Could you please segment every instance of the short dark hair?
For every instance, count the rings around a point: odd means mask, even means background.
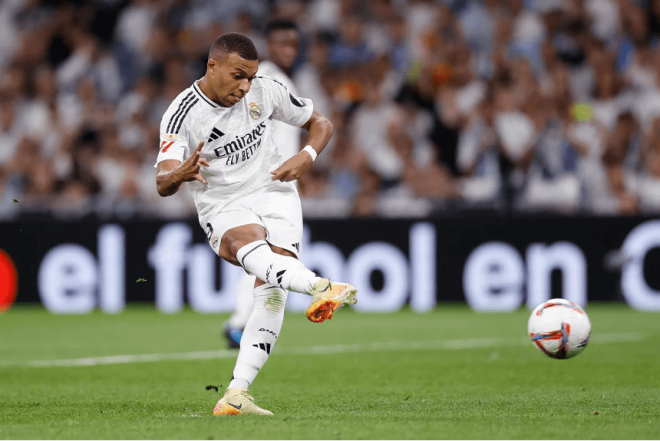
[[[232,53],[237,53],[242,59],[253,61],[258,59],[258,54],[253,42],[244,34],[232,32],[223,34],[216,38],[211,47],[209,53],[209,58],[216,58],[226,56]]]
[[[286,20],[274,20],[267,23],[265,30],[265,35],[268,37],[273,32],[277,30],[287,30],[292,29],[299,33],[297,26],[292,21]]]

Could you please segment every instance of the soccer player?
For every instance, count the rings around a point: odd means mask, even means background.
[[[299,95],[290,76],[292,67],[299,53],[299,33],[294,22],[283,20],[269,22],[266,27],[266,35],[268,47],[269,60],[259,62],[259,75],[269,76],[277,80],[295,96]],[[256,277],[250,274],[245,273],[238,287],[236,310],[225,324],[224,334],[231,349],[240,347],[241,336],[253,309],[254,301],[252,296]],[[300,128],[275,120],[272,124],[272,135],[274,143],[283,159],[289,159],[300,151]]]
[[[162,196],[173,195],[185,182],[192,193],[201,225],[206,231],[210,246],[222,258],[256,276],[253,294],[254,308],[245,328],[231,382],[223,397],[214,408],[214,415],[258,414],[269,415],[273,413],[257,406],[247,390],[266,361],[280,333],[288,290],[309,294],[313,298],[306,314],[311,322],[328,320],[340,306],[355,303],[357,290],[351,285],[318,277],[299,261],[302,224],[300,200],[293,181],[302,177],[332,136],[333,126],[324,116],[313,110],[312,101],[295,96],[278,81],[270,77],[257,76],[258,56],[252,41],[243,34],[227,33],[218,37],[211,46],[205,76],[176,97],[162,118],[156,180],[158,193]],[[272,139],[272,119],[309,130],[309,146],[284,162]]]

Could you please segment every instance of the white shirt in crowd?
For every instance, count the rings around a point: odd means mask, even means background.
[[[273,140],[280,150],[280,153],[285,161],[300,151],[300,133],[301,129],[280,121],[273,121]],[[280,81],[294,96],[298,96],[298,91],[293,82],[282,69],[272,62],[267,60],[259,63],[258,75],[263,76],[270,76]]]

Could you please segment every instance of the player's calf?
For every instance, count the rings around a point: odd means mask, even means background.
[[[273,252],[268,244],[265,240],[259,240],[250,243],[240,248],[236,254],[236,259],[241,266],[248,272],[256,276],[266,283],[286,289],[311,295],[313,286],[321,279],[308,269],[297,259],[293,257],[281,255]]]
[[[233,374],[233,378],[229,386],[231,389],[236,387],[246,389],[251,385],[260,370],[266,362],[276,343],[282,326],[287,295],[285,290],[269,285],[263,285],[254,289],[254,309],[243,332],[240,345],[240,349]]]
[[[254,399],[246,392],[267,360],[277,341],[282,325],[287,295],[286,291],[274,286],[263,285],[254,289],[254,308],[246,326],[241,341],[239,355],[234,369],[233,376],[225,395],[215,406],[214,415],[234,415],[247,414],[274,415],[269,411],[261,408],[254,403]]]

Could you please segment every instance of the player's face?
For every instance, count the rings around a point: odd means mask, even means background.
[[[269,53],[269,57],[271,61],[280,67],[286,69],[290,69],[298,56],[299,48],[299,39],[298,32],[293,29],[280,29],[278,30],[274,30],[269,36],[268,43]]]
[[[231,53],[229,56],[222,59],[213,59],[209,60],[209,70],[212,88],[220,104],[226,107],[232,107],[242,99],[249,91],[253,80],[258,68],[258,60],[245,60],[236,53]]]

